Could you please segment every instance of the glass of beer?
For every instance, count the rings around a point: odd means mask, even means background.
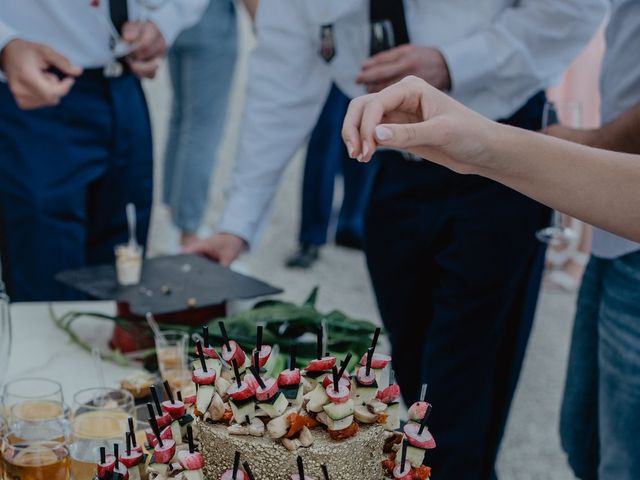
[[[134,398],[132,394],[124,390],[101,388],[93,388],[78,392],[74,397],[74,408],[72,414],[69,451],[71,459],[71,472],[73,480],[92,480],[95,476],[99,455],[100,448],[105,447],[108,451],[112,450],[115,443],[124,448],[125,433],[128,429],[128,418],[134,416]]]
[[[66,440],[69,429],[69,408],[63,404],[59,404],[52,401],[27,401],[14,405],[11,409],[8,418],[8,428],[11,432],[12,438],[24,440],[46,440],[62,442]]]
[[[175,331],[163,331],[163,339],[156,338],[155,343],[159,370],[163,381],[168,381],[174,391],[181,391],[191,384],[191,373],[188,367],[188,346],[189,336],[187,332]]]
[[[6,383],[2,393],[2,403],[7,416],[15,405],[24,403],[32,405],[29,411],[34,412],[42,411],[45,412],[52,409],[51,404],[58,406],[65,404],[61,385],[57,382],[44,378],[23,378]]]
[[[48,440],[27,440],[21,439],[10,431],[4,437],[1,454],[2,458],[3,478],[7,480],[69,480],[69,451],[63,442]]]

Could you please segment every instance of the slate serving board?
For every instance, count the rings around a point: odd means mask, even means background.
[[[123,287],[118,284],[114,265],[104,265],[63,272],[56,276],[57,280],[87,294],[95,299],[110,300],[128,304],[132,314],[143,316],[148,312],[157,315],[181,312],[190,308],[199,308],[215,306],[231,300],[247,299],[282,293],[282,290],[259,280],[240,274],[198,255],[182,255],[159,257],[144,261],[140,285]]]

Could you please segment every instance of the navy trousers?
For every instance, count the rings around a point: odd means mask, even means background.
[[[144,245],[149,224],[152,195],[152,154],[151,131],[146,102],[139,81],[130,73],[115,79],[106,79],[96,71],[90,71],[78,79],[72,90],[58,106],[27,111],[18,108],[6,84],[0,82],[0,253],[2,257],[3,276],[13,301],[71,300],[83,297],[53,280],[58,272],[87,265],[114,262],[114,246],[128,239],[125,205],[130,201],[136,205],[138,216],[138,239]]]
[[[429,383],[428,398],[434,407],[429,426],[439,446],[430,457],[435,477],[450,480],[483,480],[495,478],[494,464],[531,328],[544,262],[544,246],[535,241],[535,232],[549,222],[549,209],[499,184],[474,176],[461,176],[434,164],[406,160],[398,152],[380,152],[379,172],[375,182],[366,221],[365,243],[368,265],[380,311],[392,343],[395,372],[405,400],[409,405],[417,399],[422,383]],[[507,122],[530,129],[539,129],[545,97],[540,93]]]
[[[364,234],[364,217],[376,172],[375,165],[364,165],[350,159],[341,136],[342,125],[350,100],[337,87],[333,86],[317,124],[310,138],[303,179],[302,216],[299,240],[302,244],[322,245],[326,243],[328,230],[332,218],[335,178],[341,171],[344,179],[344,196],[338,219],[337,232],[350,234],[361,239]]]

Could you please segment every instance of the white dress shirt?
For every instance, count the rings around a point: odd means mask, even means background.
[[[255,241],[266,219],[284,169],[315,125],[333,80],[348,96],[355,97],[365,92],[354,81],[369,53],[369,0],[262,0],[257,15],[258,44],[251,57],[248,92],[238,153],[225,209],[218,230],[242,237],[251,244]],[[584,47],[601,22],[606,11],[606,4],[601,0],[404,0],[409,34],[413,44],[441,49],[447,61],[452,79],[452,96],[477,111],[493,119],[508,117],[520,108],[532,95],[550,85]],[[334,24],[336,55],[329,65],[319,55],[321,28],[322,24]]]
[[[601,107],[603,123],[609,123],[640,102],[640,0],[612,0],[610,19],[606,33],[606,48],[601,77]],[[640,244],[625,239],[595,227],[593,240],[592,253],[598,257],[612,259],[640,250]]]
[[[112,58],[110,47],[110,31],[104,21],[110,21],[108,0],[101,0],[99,8],[90,7],[90,0],[0,0],[0,51],[11,39],[20,38],[48,45],[67,57],[73,64],[85,68],[100,67],[108,63]],[[148,18],[158,26],[168,44],[172,43],[180,31],[196,23],[208,3],[208,0],[168,0],[161,7],[149,13]],[[143,12],[137,0],[129,0],[129,18],[133,20],[141,18]]]

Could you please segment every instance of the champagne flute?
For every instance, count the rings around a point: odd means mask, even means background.
[[[569,127],[578,129],[583,127],[583,105],[579,102],[547,102],[543,108],[542,127],[543,131],[548,127],[559,122]],[[537,232],[536,237],[539,241],[554,246],[560,247],[569,245],[579,240],[579,234],[571,226],[571,219],[561,212],[554,210],[553,212],[551,225]]]
[[[371,25],[371,34],[370,51],[372,56],[379,53],[390,49],[396,46],[395,36],[392,24],[390,20],[381,20],[377,21],[373,21]]]
[[[0,278],[0,394],[2,390],[5,376],[8,371],[12,339],[12,335],[10,309],[10,301],[4,290],[4,284]],[[2,411],[0,411],[0,416],[2,416]]]

